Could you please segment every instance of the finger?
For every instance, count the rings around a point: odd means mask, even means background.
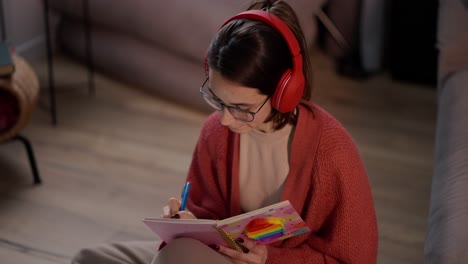
[[[238,237],[235,241],[247,248],[251,251],[255,249],[257,245],[256,241],[252,239],[247,238],[245,239],[241,237]]]
[[[168,201],[168,205],[170,210],[170,214],[172,215],[178,212],[179,212],[180,206],[181,204],[179,200],[175,198],[170,198]]]
[[[261,261],[259,262],[254,262],[257,263],[263,263],[266,261],[268,253],[267,247],[268,246],[259,244],[256,240],[248,238],[239,237],[235,240],[239,245],[248,249],[248,255],[253,256],[255,256],[253,258],[257,261]]]
[[[230,257],[234,260],[239,261],[246,261],[243,259],[243,255],[246,255],[246,253],[241,252],[237,250],[235,250],[231,248],[223,246],[219,246],[218,252],[219,252],[226,255]]]
[[[163,212],[162,217],[165,218],[170,218],[171,216],[170,209],[168,205],[164,206],[162,210]]]
[[[232,259],[232,263],[235,264],[248,264],[248,262],[237,260]]]
[[[176,214],[179,214],[181,220],[182,219],[196,219],[196,218],[191,212],[187,211],[181,211]]]
[[[252,263],[258,263],[259,258],[261,257],[255,254],[241,252],[228,247],[223,246],[219,246],[219,252],[226,255],[230,257],[234,260],[234,263],[239,263],[243,262]]]

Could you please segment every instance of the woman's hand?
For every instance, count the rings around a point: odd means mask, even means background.
[[[236,239],[236,241],[245,248],[244,252],[240,252],[229,247],[219,246],[219,252],[224,254],[232,258],[234,264],[242,264],[246,263],[251,264],[264,264],[267,259],[267,249],[266,245],[257,245],[255,241],[249,239],[245,240],[241,238]]]
[[[190,212],[186,210],[182,211],[180,211],[181,202],[178,199],[174,198],[170,198],[168,201],[167,205],[163,209],[163,218],[187,219],[196,219],[196,217]]]

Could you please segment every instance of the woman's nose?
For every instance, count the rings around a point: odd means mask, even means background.
[[[232,115],[227,108],[225,108],[219,113],[221,114],[220,123],[225,126],[227,126],[231,124],[235,119]]]

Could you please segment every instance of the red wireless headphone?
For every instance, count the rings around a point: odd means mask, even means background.
[[[249,10],[236,15],[227,20],[221,27],[223,27],[232,20],[241,19],[251,19],[263,22],[275,29],[282,35],[286,42],[291,53],[293,63],[291,69],[286,70],[282,76],[272,97],[272,107],[282,113],[291,112],[299,103],[302,97],[305,84],[305,79],[303,73],[303,61],[300,46],[294,34],[291,30],[280,18],[273,14],[262,10]],[[205,67],[208,68],[207,59],[205,59]]]

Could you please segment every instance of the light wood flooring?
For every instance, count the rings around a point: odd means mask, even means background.
[[[129,240],[156,239],[140,221],[144,217],[157,216],[168,197],[178,196],[190,161],[193,148],[206,113],[199,113],[148,95],[129,85],[121,83],[99,74],[96,79],[96,96],[90,96],[84,86],[62,86],[57,93],[59,123],[55,127],[51,125],[48,110],[39,106],[24,134],[32,141],[44,183],[40,186],[32,186],[31,174],[24,149],[18,141],[0,145],[0,263],[45,264],[68,263],[75,252],[82,247],[103,242]],[[391,81],[385,73],[364,81],[356,81],[335,75],[331,61],[320,54],[315,54],[319,59],[315,60],[316,101],[343,123],[356,141],[369,175],[376,207],[380,235],[378,263],[422,263],[432,172],[433,144],[435,128],[436,93],[434,88]],[[58,60],[58,83],[84,83],[87,77],[80,66],[67,60]],[[43,63],[34,66],[43,80],[45,75]],[[47,103],[48,97],[45,88],[41,94],[41,105]]]

